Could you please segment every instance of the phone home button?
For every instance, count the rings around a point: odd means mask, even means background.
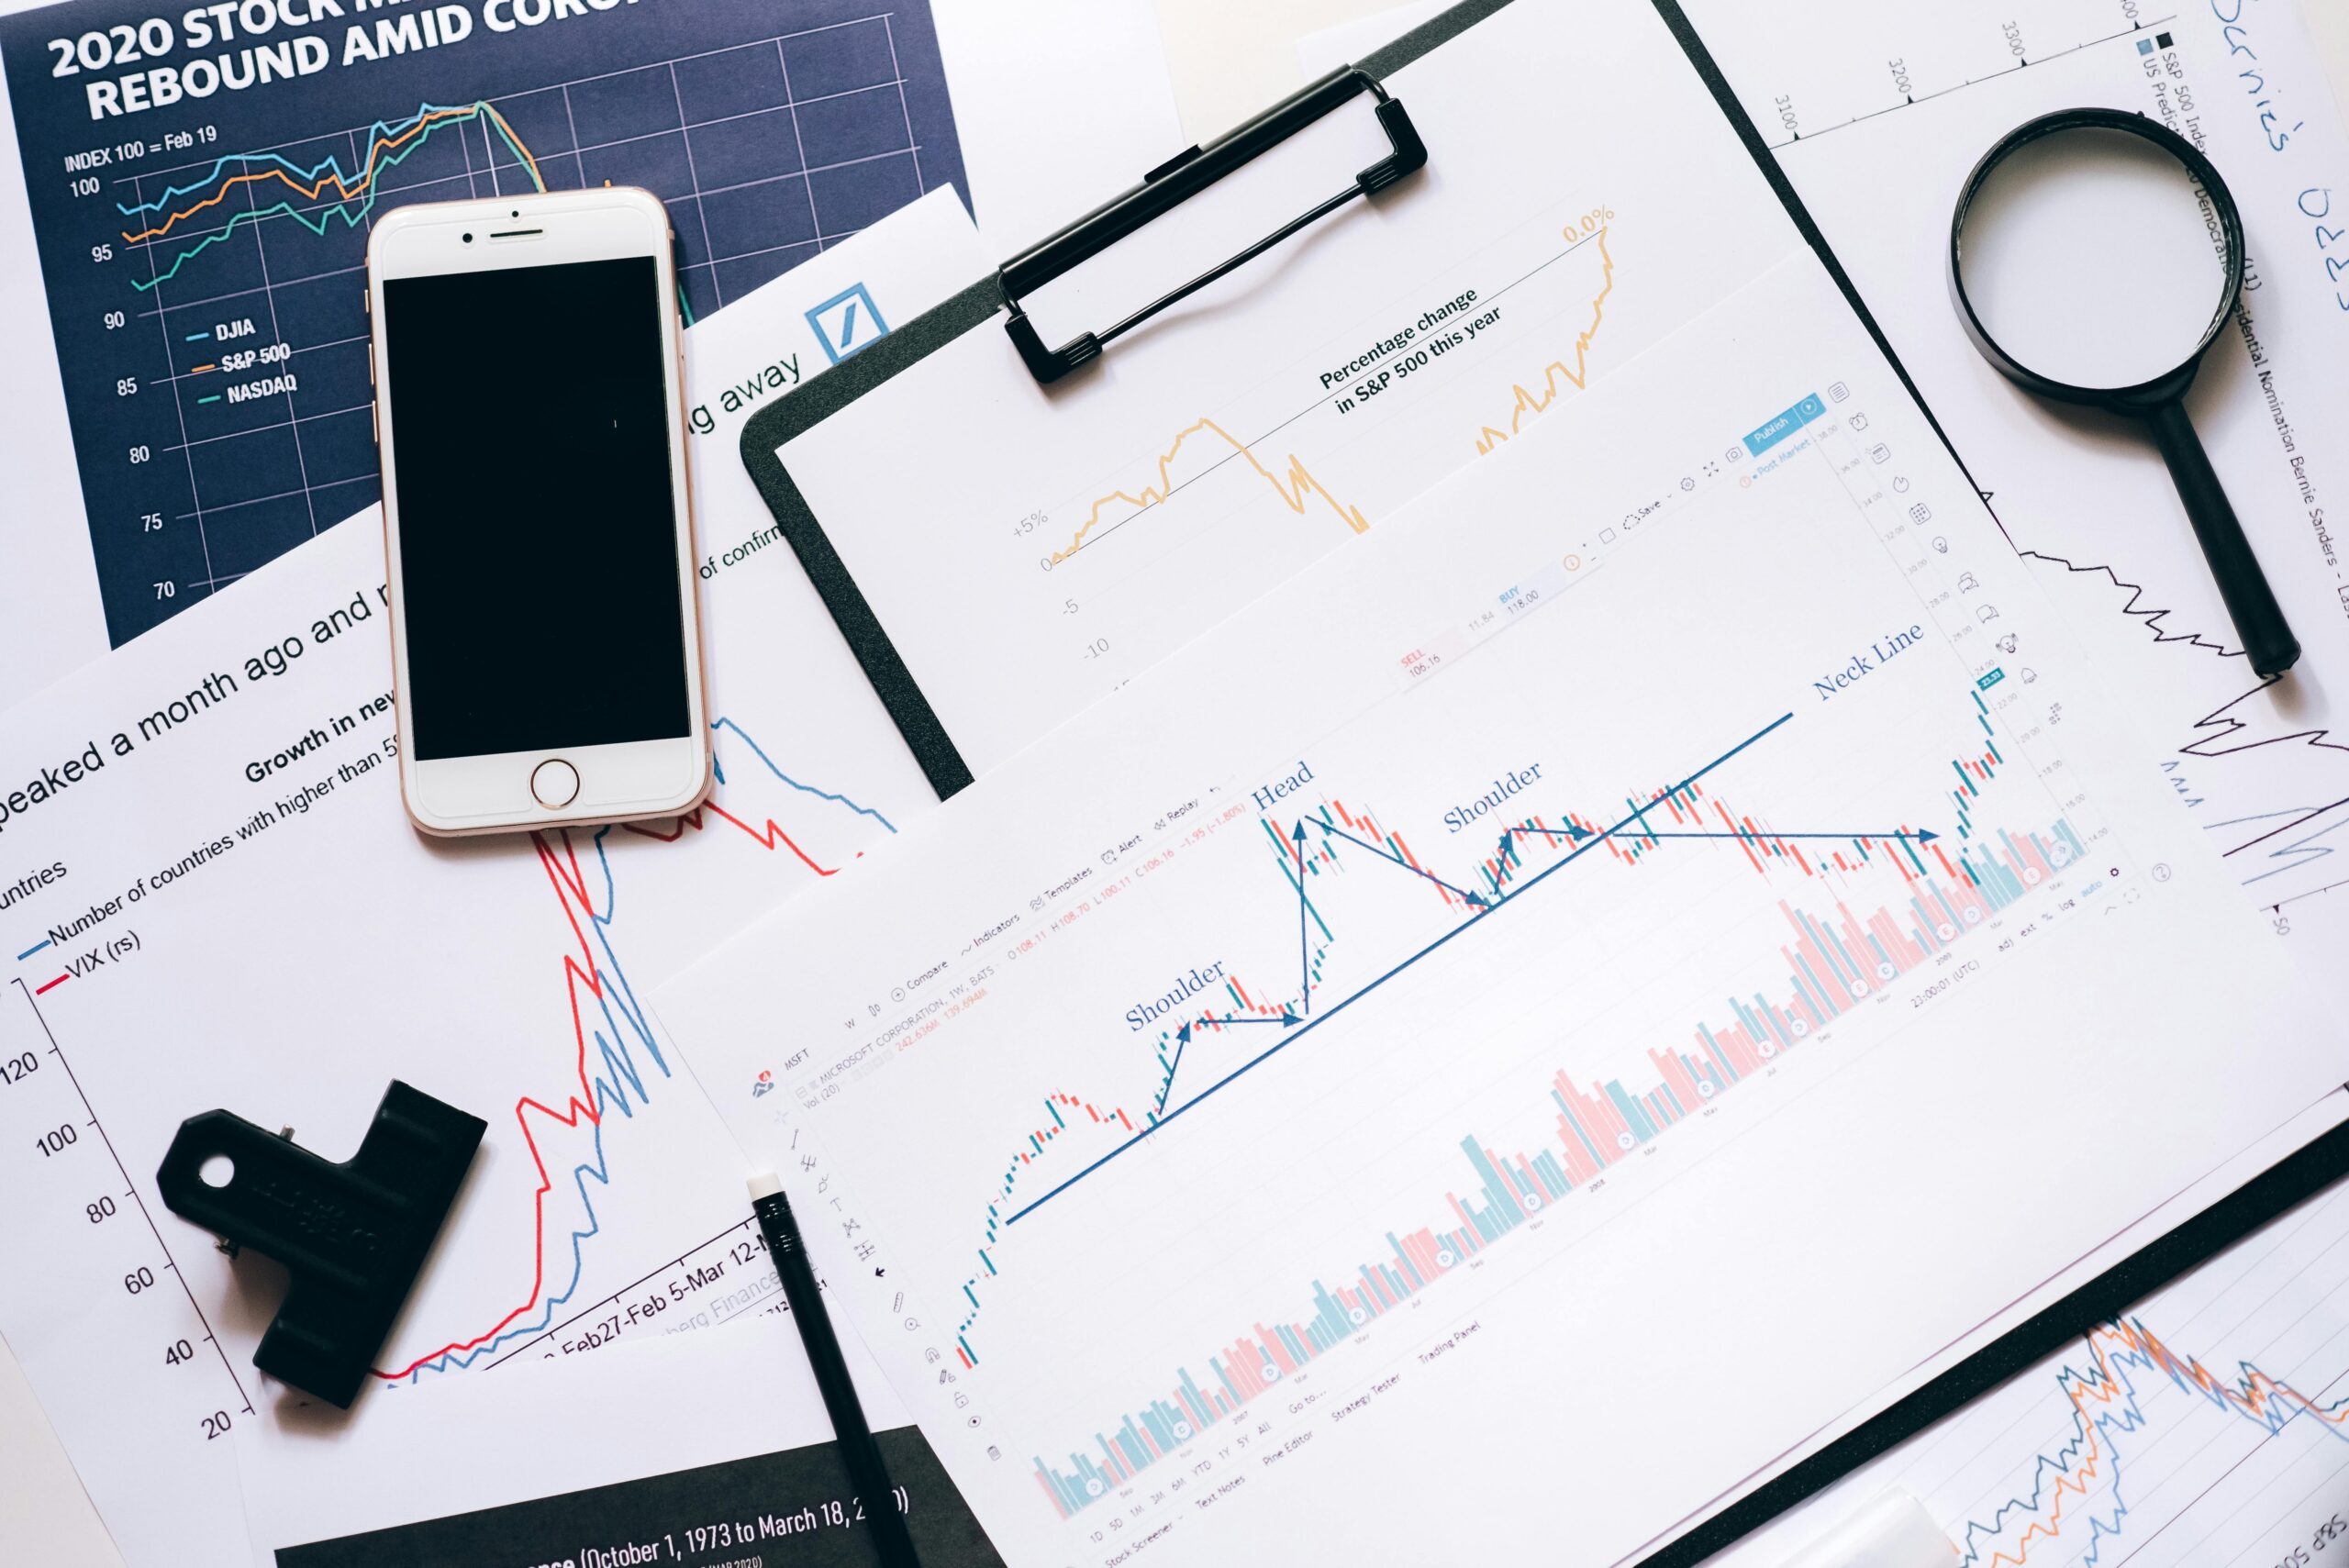
[[[575,767],[562,759],[551,759],[540,763],[530,775],[530,791],[540,805],[550,809],[559,809],[570,804],[578,795],[581,780]]]

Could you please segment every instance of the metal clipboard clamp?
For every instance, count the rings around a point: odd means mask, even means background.
[[[1108,343],[1358,198],[1369,198],[1426,165],[1427,150],[1403,105],[1360,66],[1342,67],[1205,147],[1195,145],[1145,174],[1141,183],[1004,263],[997,275],[1008,314],[1005,328],[1027,368],[1040,384],[1051,384],[1100,356]],[[1152,222],[1364,92],[1373,96],[1375,113],[1390,143],[1390,155],[1361,172],[1352,184],[1234,255],[1098,332],[1085,331],[1057,349],[1048,347],[1020,304],[1020,297],[1063,275]]]

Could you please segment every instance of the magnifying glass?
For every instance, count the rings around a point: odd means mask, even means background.
[[[2215,168],[2187,141],[2144,116],[2109,109],[2071,109],[2024,123],[1989,150],[1967,178],[1954,210],[1949,267],[1957,310],[1974,345],[2006,376],[2041,397],[2105,408],[2143,421],[2163,454],[2253,669],[2268,678],[2290,669],[2301,651],[2181,403],[2203,356],[2236,307],[2244,277],[2244,239],[2237,206]]]

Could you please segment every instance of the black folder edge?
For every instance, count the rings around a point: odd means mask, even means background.
[[[2349,1121],[2342,1121],[1943,1373],[1649,1553],[1646,1568],[1680,1568],[1721,1550],[2018,1373],[2027,1371],[2349,1173]],[[752,479],[929,781],[943,800],[974,782],[969,768],[778,455],[777,449],[964,334],[996,319],[1007,305],[999,281],[990,274],[751,416],[740,438],[740,452]],[[1974,477],[1676,0],[1651,0],[1807,241],[1969,483]],[[1356,62],[1380,80],[1442,46],[1513,0],[1465,0]]]

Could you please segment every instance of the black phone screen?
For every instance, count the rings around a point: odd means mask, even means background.
[[[685,737],[691,725],[670,450],[671,408],[663,374],[662,299],[654,259],[640,257],[385,280],[383,295],[397,524],[413,754],[423,760]]]

